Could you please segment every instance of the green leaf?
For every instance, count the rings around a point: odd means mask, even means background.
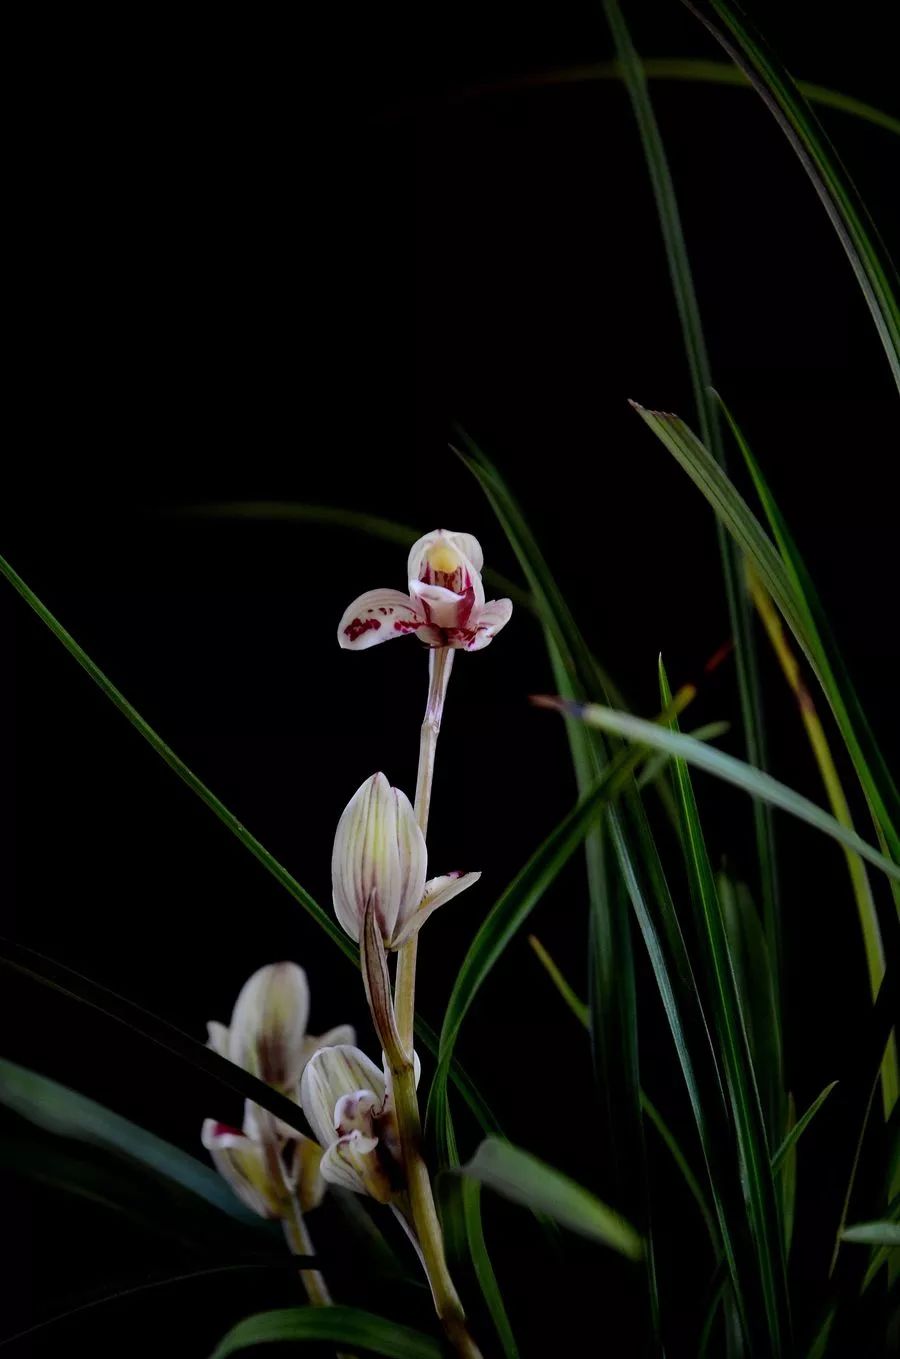
[[[804,167],[840,239],[873,318],[897,384],[900,389],[900,311],[895,290],[896,275],[865,208],[814,113],[792,79],[758,32],[727,0],[712,0],[699,4],[684,0],[685,5],[697,16],[747,76],[775,118]]]
[[[733,415],[723,401],[718,398],[752,478],[780,554],[788,584],[792,589],[814,670],[839,727],[861,785],[871,805],[877,810],[876,821],[891,846],[894,857],[900,858],[900,835],[897,828],[900,815],[900,796],[879,744],[872,732],[832,633],[826,613],[803,560],[762,471]]]
[[[634,1001],[633,963],[626,895],[613,888],[616,870],[622,875],[634,905],[633,885],[638,881],[633,849],[617,806],[608,807],[605,828],[592,827],[585,838],[589,909],[589,955],[593,982],[591,990],[591,1033],[596,1075],[606,1107],[613,1173],[627,1206],[644,1222],[649,1222],[649,1194],[640,1104],[636,1007]],[[482,487],[520,563],[544,629],[551,666],[560,691],[576,697],[610,696],[612,684],[590,651],[524,517],[499,472],[466,432],[459,431],[467,452],[456,451]],[[567,731],[579,795],[584,799],[608,766],[611,753],[601,739],[572,727]],[[652,1244],[650,1239],[648,1279],[651,1323],[657,1331],[659,1314]],[[608,864],[602,830],[607,829],[613,853]],[[434,1090],[436,1100],[443,1098],[440,1080]],[[628,801],[640,800],[635,789]],[[612,977],[614,985],[603,984]]]
[[[633,1260],[641,1259],[644,1247],[641,1237],[625,1220],[577,1183],[532,1155],[508,1143],[490,1138],[481,1143],[471,1161],[459,1169],[459,1173],[474,1179],[514,1202],[544,1213],[571,1230],[607,1245]]]
[[[491,1316],[505,1359],[518,1359],[519,1352],[488,1251],[484,1235],[481,1208],[481,1184],[465,1176],[462,1180],[462,1203],[469,1250],[482,1293]]]
[[[4,1059],[0,1059],[0,1102],[33,1124],[61,1138],[94,1146],[128,1159],[169,1180],[244,1224],[258,1226],[262,1221],[241,1204],[228,1186],[210,1166],[94,1101],[46,1077]]]
[[[544,87],[594,81],[622,80],[626,77],[618,61],[603,62],[554,68],[540,72],[514,76],[482,84],[461,94],[463,98]],[[742,71],[730,63],[701,59],[678,57],[674,58],[643,58],[641,64],[647,80],[656,80],[721,85],[750,90],[753,86]],[[809,102],[842,112],[900,136],[900,121],[883,110],[854,97],[813,82],[797,80],[797,88]]]
[[[784,1104],[782,1045],[775,982],[766,939],[757,911],[745,884],[733,882],[725,872],[717,875],[717,885],[731,955],[734,962],[739,999],[759,1081],[769,1139],[774,1143],[784,1132],[783,1110]]]
[[[782,1354],[787,1347],[788,1309],[782,1234],[764,1122],[750,1049],[735,979],[735,971],[687,766],[683,759],[676,759],[673,767],[682,820],[682,839],[704,958],[713,1027],[726,1080],[746,1188],[748,1211],[756,1250],[758,1271],[772,1354]],[[671,703],[671,697],[665,671],[660,661],[660,689],[663,705]],[[673,731],[654,730],[665,736],[690,741],[680,736],[673,720]],[[708,750],[702,743],[692,742],[698,749]]]
[[[693,765],[783,810],[828,835],[877,867],[894,880],[900,880],[900,865],[894,863],[855,833],[845,828],[819,806],[762,771],[755,769],[738,759],[679,732],[667,730],[653,722],[597,705],[560,702],[560,710],[579,717],[587,724],[620,736],[627,740],[664,751],[674,758]]]
[[[892,1247],[900,1246],[900,1224],[888,1221],[877,1221],[875,1222],[863,1223],[844,1228],[841,1234],[841,1239],[848,1242],[877,1246]]]
[[[165,762],[310,915],[349,959],[357,961],[357,948],[336,922],[242,824],[238,819],[176,754],[130,703],[8,563],[0,556],[0,570],[27,603],[106,696]]]
[[[479,928],[459,971],[446,1007],[439,1045],[439,1060],[428,1102],[429,1118],[436,1117],[438,1107],[445,1095],[448,1070],[462,1022],[483,983],[510,941],[584,838],[593,823],[630,774],[634,762],[621,757],[609,765],[586,798],[578,803],[546,839],[493,906]]]
[[[772,1158],[772,1168],[773,1174],[777,1174],[782,1169],[787,1158],[799,1138],[806,1129],[838,1082],[834,1080],[824,1088],[790,1130]]]
[[[302,1342],[322,1341],[363,1350],[386,1359],[442,1359],[443,1349],[437,1341],[395,1321],[350,1307],[332,1306],[323,1308],[304,1307],[265,1312],[244,1319],[229,1331],[218,1344],[209,1359],[224,1359],[252,1346],[280,1342]]]
[[[604,0],[604,7],[641,138],[665,248],[701,434],[719,465],[725,468],[726,460],[719,410],[710,393],[712,381],[708,352],[674,185],[663,142],[648,90],[645,73],[617,0]],[[751,607],[744,581],[740,553],[720,522],[716,526],[725,591],[733,640],[746,755],[751,764],[766,769],[767,757],[761,693]],[[754,802],[753,811],[766,937],[774,965],[776,1011],[780,1011],[781,933],[772,816],[764,804]]]

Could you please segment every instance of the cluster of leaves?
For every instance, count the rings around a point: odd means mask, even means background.
[[[462,430],[458,456],[481,485],[520,563],[527,589],[502,584],[535,612],[545,637],[571,751],[579,799],[500,896],[478,929],[454,983],[439,1034],[418,1020],[418,1041],[434,1057],[427,1125],[444,1182],[444,1225],[450,1254],[477,1280],[501,1350],[510,1359],[519,1348],[487,1250],[480,1192],[483,1185],[535,1211],[551,1236],[557,1224],[610,1246],[644,1272],[647,1304],[634,1332],[662,1347],[668,1302],[658,1289],[655,1258],[669,1225],[652,1212],[645,1129],[660,1136],[704,1223],[711,1249],[696,1287],[710,1296],[698,1352],[824,1355],[864,1308],[885,1336],[897,1286],[891,1251],[898,1243],[898,1068],[892,1032],[900,971],[896,913],[878,913],[869,868],[884,876],[900,909],[900,798],[850,683],[800,554],[738,425],[716,397],[676,201],[642,66],[616,0],[604,0],[622,77],[629,89],[654,189],[694,387],[699,436],[676,416],[635,408],[704,494],[717,517],[740,689],[747,762],[714,749],[705,732],[685,736],[677,725],[686,694],[672,694],[660,663],[660,717],[650,722],[629,714],[591,652],[504,479]],[[829,1084],[798,1119],[787,1085],[782,992],[783,948],[772,818],[774,807],[831,836],[844,849],[868,962],[872,999],[852,1092],[857,1144],[835,1149],[848,1180],[830,1274],[814,1301],[792,1297],[791,1269],[798,1141],[832,1089]],[[455,1054],[467,1015],[493,969],[567,862],[580,850],[586,858],[590,992],[581,1002],[537,947],[579,1022],[588,1029],[627,1221],[563,1173],[512,1144]],[[39,1157],[29,1156],[25,1138],[7,1138],[3,1160],[62,1186],[72,1184],[69,1145],[93,1150],[91,1189],[163,1231],[174,1214],[201,1238],[215,1226],[267,1244],[265,1233],[206,1165],[80,1095],[31,1072],[2,1063],[3,1101],[46,1134]],[[865,215],[802,94],[726,0],[695,8],[778,118],[835,224],[900,383],[900,322],[889,270]],[[60,965],[13,945],[3,945],[4,963],[134,1029],[301,1129],[301,1115],[289,1102],[174,1027]],[[437,1356],[441,1348],[431,1337],[358,1308],[295,1308],[249,1317],[221,1341],[218,1357],[263,1341],[316,1339],[388,1356]],[[752,613],[754,600],[800,704],[829,802],[830,812],[767,775]],[[5,576],[127,719],[355,964],[356,951],[330,916],[158,736],[2,558]],[[713,870],[691,777],[692,766],[741,788],[751,796],[758,853],[759,910],[747,887]],[[645,950],[692,1115],[688,1135],[676,1135],[641,1086],[637,950]],[[857,832],[801,664],[821,691],[864,796],[877,844]],[[307,506],[282,507],[278,512],[410,543],[417,535],[399,524]],[[373,1252],[388,1275],[397,1268],[361,1207],[336,1194],[362,1252]],[[681,863],[668,866],[645,800],[653,786],[665,796]],[[725,469],[728,427],[755,485],[764,518],[755,514]],[[459,1102],[484,1139],[467,1164],[461,1164],[455,1119]],[[854,1172],[862,1154],[882,1158],[875,1195],[861,1202]],[[220,510],[268,515],[270,506]],[[683,873],[685,901],[669,886]],[[779,618],[803,657],[798,664]]]

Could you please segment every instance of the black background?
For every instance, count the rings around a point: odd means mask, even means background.
[[[57,19],[21,38],[11,184],[9,424],[1,513],[3,553],[158,731],[319,900],[328,903],[331,838],[343,804],[375,767],[413,791],[425,658],[413,640],[354,656],[337,650],[335,625],[349,599],[373,585],[404,586],[405,552],[333,528],[197,518],[189,507],[229,499],[320,502],[393,517],[423,532],[441,523],[476,533],[490,566],[518,572],[481,492],[446,447],[450,421],[461,419],[508,476],[591,644],[639,712],[654,712],[659,651],[675,683],[697,678],[728,632],[711,512],[626,404],[627,397],[692,416],[689,384],[642,152],[624,90],[612,81],[472,94],[509,76],[611,57],[601,9],[574,3],[530,16],[497,4],[369,16],[336,9],[290,21],[282,14]],[[896,392],[867,310],[823,209],[771,117],[747,91],[655,82],[651,89],[675,176],[717,383],[741,421],[803,549],[887,758],[896,764]],[[207,1017],[227,1018],[239,985],[255,966],[282,956],[303,962],[313,987],[312,1031],[351,1019],[372,1048],[361,989],[316,928],[127,725],[10,590],[3,587],[3,776],[17,811],[3,820],[4,930],[202,1036]],[[439,754],[429,846],[432,870],[480,867],[483,882],[425,931],[419,1004],[436,1023],[476,922],[573,797],[561,725],[526,699],[553,686],[537,626],[521,609],[490,649],[457,662]],[[513,1137],[617,1200],[584,1095],[591,1081],[588,1048],[521,941],[507,951],[466,1023],[461,1050]],[[219,1086],[102,1018],[23,981],[3,978],[3,1054],[66,1082],[190,1149],[205,1115],[238,1116]],[[838,852],[814,833],[780,824],[788,953],[790,1076],[800,1106],[852,1064],[854,1016],[866,993],[861,946]],[[6,1334],[101,1293],[198,1266],[96,1210],[37,1187],[3,1186],[12,1269]],[[752,7],[793,72],[898,112],[885,7],[858,5],[849,24],[806,4]],[[233,1319],[295,1298],[291,1284],[252,1276],[99,1311],[47,1342],[120,1351],[134,1326],[148,1345],[201,1356]],[[574,1247],[575,1276],[592,1279],[588,1296],[547,1269],[518,1212],[491,1205],[502,1276],[529,1336],[559,1301],[563,1344],[624,1322],[632,1300],[613,1263]],[[821,117],[889,244],[897,241],[899,156],[893,135],[826,109]],[[573,867],[539,906],[533,926],[583,991],[586,935],[583,879]],[[773,772],[821,801],[821,789],[780,674],[763,651]],[[626,9],[643,54],[718,57],[713,42],[681,7],[660,2]],[[810,1131],[810,1169],[800,1188],[812,1290],[826,1254],[843,1167],[829,1165]],[[752,876],[749,810],[743,798],[698,783],[712,851]],[[680,1096],[664,1022],[650,990],[641,1037],[646,1085],[679,1122]],[[705,680],[691,720],[732,719],[726,747],[740,753],[733,668]],[[677,1283],[703,1245],[677,1190],[662,1268]],[[699,1303],[687,1297],[668,1323],[689,1349]]]

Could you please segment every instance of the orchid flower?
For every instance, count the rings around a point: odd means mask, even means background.
[[[483,552],[473,535],[438,529],[423,536],[412,546],[408,561],[408,595],[393,589],[374,589],[362,595],[347,608],[338,630],[338,640],[342,648],[360,650],[413,632],[429,647],[446,647],[476,651],[483,649],[509,620],[513,608],[510,600],[485,601],[481,575]]]
[[[319,1205],[327,1187],[320,1171],[322,1150],[313,1140],[293,1131],[282,1147],[261,1134],[259,1115],[251,1101],[246,1101],[243,1130],[237,1129],[212,1119],[204,1120],[201,1135],[202,1144],[210,1152],[214,1165],[236,1195],[251,1211],[266,1219],[280,1219],[290,1211],[292,1195],[296,1195],[303,1213]]]
[[[392,788],[384,773],[375,773],[358,789],[342,814],[337,828],[332,859],[333,902],[337,919],[347,934],[358,942],[367,905],[372,900],[376,919],[386,948],[398,949],[420,929],[425,920],[438,908],[480,879],[478,872],[448,874],[426,881],[427,857],[426,843],[408,798],[400,789]]]
[[[319,1047],[355,1041],[352,1026],[341,1025],[316,1038],[306,1033],[310,1004],[310,993],[305,971],[294,962],[278,962],[259,968],[243,985],[233,1009],[230,1028],[214,1021],[208,1024],[209,1045],[216,1051],[283,1093],[294,1097],[305,1064]]]
[[[382,1071],[359,1049],[350,1045],[340,1045],[323,1049],[314,1055],[305,1069],[300,1088],[301,1107],[324,1153],[320,1165],[321,1176],[328,1182],[387,1203],[402,1185],[402,1157],[393,1102],[390,1078],[386,1068]],[[418,1083],[419,1063],[415,1057],[415,1076]]]
[[[215,1021],[208,1023],[209,1047],[297,1102],[300,1078],[308,1061],[324,1044],[354,1042],[354,1028],[343,1024],[317,1038],[306,1033],[310,998],[305,971],[293,962],[279,962],[262,967],[250,977],[239,992],[229,1027]],[[292,1192],[297,1194],[303,1211],[320,1203],[325,1187],[319,1172],[320,1151],[317,1144],[251,1101],[246,1101],[242,1130],[207,1118],[200,1137],[216,1166],[241,1201],[262,1217],[281,1217],[289,1210]]]

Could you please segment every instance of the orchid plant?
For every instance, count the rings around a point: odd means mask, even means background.
[[[304,1214],[320,1202],[328,1183],[362,1194],[394,1209],[413,1242],[426,1272],[436,1311],[450,1342],[461,1356],[480,1356],[449,1270],[430,1175],[422,1153],[422,1129],[417,1097],[419,1062],[413,1050],[416,952],[420,928],[437,909],[476,883],[481,873],[455,871],[428,880],[426,834],[436,747],[454,652],[482,650],[510,619],[511,600],[484,601],[482,547],[471,534],[438,529],[416,541],[408,558],[409,595],[383,588],[364,593],[346,610],[337,632],[341,647],[357,651],[413,632],[429,650],[430,680],[421,737],[415,805],[379,771],[368,778],[350,799],[338,823],[332,858],[333,905],[339,925],[359,947],[363,980],[375,1031],[383,1050],[383,1070],[355,1045],[353,1031],[344,1025],[316,1039],[306,1035],[310,991],[302,968],[287,961],[260,969],[243,985],[229,1027],[210,1022],[209,1046],[298,1103],[316,1138],[314,1142],[248,1100],[241,1130],[206,1120],[201,1136],[218,1169],[242,1201],[260,1216],[281,1219],[292,1250],[308,1255],[313,1249]],[[330,1304],[329,1290],[319,1270],[300,1272],[312,1304]],[[398,955],[393,986],[388,972],[388,952]]]

